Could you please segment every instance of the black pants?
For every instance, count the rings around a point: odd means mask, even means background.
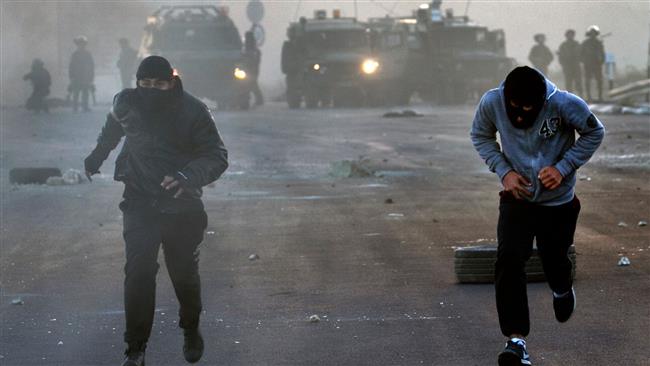
[[[495,264],[495,281],[497,309],[502,333],[507,337],[513,334],[528,335],[530,327],[527,295],[525,265],[532,253],[533,238],[535,237],[538,251],[549,286],[555,293],[564,293],[572,289],[572,264],[568,256],[568,251],[573,241],[580,205],[578,198],[574,197],[573,201],[559,206],[542,206],[515,199],[511,194],[501,192],[500,211],[497,231],[498,241],[497,260]]]
[[[178,214],[163,214],[151,207],[136,204],[131,201],[125,200],[119,205],[123,212],[124,224],[123,234],[126,245],[125,286],[124,293],[126,320],[125,342],[147,342],[152,328],[155,306],[156,275],[159,267],[157,260],[159,249],[162,243],[167,268],[180,304],[180,327],[184,329],[197,328],[202,309],[200,283],[198,268],[199,251],[198,246],[202,242],[207,222],[206,212],[201,211]]]
[[[83,111],[90,111],[89,104],[89,95],[92,91],[91,92],[91,87],[79,87],[72,90],[73,108],[74,112],[78,111],[79,105],[79,97],[81,93],[81,103]]]

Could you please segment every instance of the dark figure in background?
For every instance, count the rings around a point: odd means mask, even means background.
[[[31,71],[23,77],[23,80],[27,80],[31,81],[33,88],[32,94],[28,99],[26,103],[26,109],[31,110],[37,113],[41,111],[48,113],[49,109],[45,98],[50,94],[51,78],[49,72],[45,69],[43,61],[39,59],[34,59],[31,66]]]
[[[157,259],[161,243],[169,274],[180,304],[179,325],[184,331],[183,357],[190,363],[197,362],[203,354],[204,344],[199,328],[199,320],[202,309],[200,279],[198,270],[199,250],[208,220],[201,199],[202,187],[218,179],[227,168],[227,152],[209,110],[202,102],[183,90],[180,78],[173,75],[172,67],[167,60],[159,56],[149,56],[142,61],[137,71],[137,88],[123,90],[115,96],[112,107],[97,141],[97,146],[84,161],[87,178],[99,172],[99,168],[124,136],[125,141],[115,164],[114,179],[124,183],[123,201],[119,205],[123,213],[123,236],[126,245],[125,286],[124,294],[126,323],[124,338],[128,346],[123,366],[144,366],[145,348],[150,335],[154,319],[156,276],[159,267]]]
[[[497,236],[498,244],[495,271],[496,304],[501,332],[507,339],[506,347],[498,356],[499,366],[532,365],[524,341],[530,330],[525,265],[531,254],[535,240],[545,276],[552,293],[551,297],[556,320],[561,323],[568,321],[575,309],[575,293],[573,288],[572,265],[567,253],[573,242],[580,206],[580,202],[575,194],[576,171],[590,159],[603,140],[604,128],[600,121],[591,113],[586,103],[576,95],[560,90],[537,70],[524,66],[510,72],[500,88],[489,91],[483,96],[475,114],[471,134],[473,145],[492,172],[497,174],[503,186],[500,196]]]
[[[253,32],[249,31],[245,32],[244,54],[244,58],[246,66],[246,70],[250,76],[249,84],[252,92],[255,98],[255,105],[263,105],[264,101],[263,96],[258,84],[258,80],[261,60],[261,52],[257,46],[257,43]]]
[[[599,26],[593,25],[588,28],[586,35],[587,39],[584,40],[581,47],[581,55],[584,71],[584,78],[585,82],[586,96],[589,101],[593,100],[591,92],[591,79],[595,79],[597,84],[598,100],[603,101],[603,66],[605,59],[604,47],[602,41],[598,39],[600,33]]]
[[[121,49],[118,61],[117,62],[117,66],[120,72],[122,85],[123,88],[132,88],[132,82],[137,62],[137,51],[130,46],[128,39],[122,37],[119,41],[120,49]]]
[[[295,29],[290,27],[287,32],[288,41],[283,42],[281,60],[281,70],[286,76],[286,96],[289,107],[293,109],[301,107],[301,94],[302,74],[301,65],[303,64],[302,57],[304,57],[303,50],[296,40]]]
[[[72,55],[69,67],[69,74],[70,82],[69,91],[72,95],[73,109],[77,113],[79,105],[79,96],[81,93],[81,98],[82,108],[84,112],[90,111],[88,104],[88,98],[90,93],[94,94],[94,62],[91,53],[86,49],[87,41],[87,37],[81,36],[74,39],[74,43],[77,45],[77,49]]]
[[[557,53],[559,61],[562,67],[565,79],[565,87],[567,91],[581,95],[582,95],[581,58],[581,44],[575,40],[575,30],[570,29],[565,32],[566,40],[561,44]]]
[[[534,39],[537,44],[531,48],[529,55],[529,59],[533,66],[545,75],[547,75],[548,71],[548,67],[554,58],[553,54],[549,48],[544,44],[546,39],[545,35],[540,33],[534,35]]]

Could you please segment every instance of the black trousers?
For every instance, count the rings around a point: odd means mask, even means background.
[[[124,229],[123,234],[126,245],[126,256],[124,294],[126,321],[125,342],[146,342],[150,335],[153,323],[155,304],[156,275],[159,267],[157,260],[159,249],[162,243],[166,265],[180,305],[180,328],[190,329],[198,327],[200,314],[202,310],[200,280],[198,270],[199,250],[198,246],[202,242],[207,224],[207,216],[204,210],[179,214],[163,214],[153,207],[126,200],[119,205],[123,212]]]
[[[502,192],[499,207],[500,212],[497,230],[498,242],[497,260],[495,264],[495,283],[497,308],[501,330],[506,337],[516,333],[527,337],[530,328],[525,265],[532,253],[533,240],[535,237],[538,251],[549,286],[555,293],[564,293],[572,289],[572,264],[568,256],[568,250],[573,242],[580,205],[577,196],[571,202],[557,206],[542,206],[515,199],[511,194]]]

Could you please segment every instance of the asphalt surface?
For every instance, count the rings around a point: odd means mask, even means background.
[[[498,326],[492,285],[459,285],[454,277],[453,248],[495,242],[499,183],[475,153],[467,137],[473,113],[472,106],[452,108],[415,107],[424,117],[393,119],[382,118],[383,109],[290,111],[282,104],[273,104],[248,112],[214,113],[230,155],[231,165],[224,177],[204,192],[209,224],[201,251],[204,312],[201,327],[206,340],[205,365],[494,365],[504,342]],[[8,170],[14,167],[39,166],[82,169],[82,159],[92,148],[109,106],[96,106],[94,112],[81,115],[57,109],[50,116],[34,115],[17,108],[2,109],[1,151],[0,365],[118,365],[122,362],[124,321],[122,291],[124,258],[119,203],[122,186],[111,180],[114,152],[94,182],[68,186],[8,185]],[[600,116],[609,131],[603,146],[581,173],[577,191],[583,206],[576,235],[578,309],[568,324],[555,323],[550,291],[544,283],[529,284],[532,331],[527,343],[535,365],[650,365],[650,227],[638,227],[638,221],[650,221],[650,121],[647,116]],[[147,351],[147,365],[183,365],[181,333],[177,326],[177,303],[162,260],[158,279],[156,320]],[[332,162],[361,159],[378,174],[367,178],[332,177]],[[632,261],[629,267],[616,266],[623,254]],[[319,315],[320,323],[309,322],[310,315]]]

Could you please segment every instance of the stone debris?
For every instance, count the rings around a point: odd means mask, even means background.
[[[399,218],[404,217],[404,214],[400,213],[390,213],[389,212],[388,217],[395,218]]]
[[[367,161],[363,160],[352,161],[350,160],[342,160],[330,164],[331,168],[330,175],[335,177],[344,178],[362,178],[374,176],[374,172],[371,168],[367,166]]]
[[[406,118],[421,117],[424,115],[412,110],[403,110],[401,111],[392,111],[388,112],[383,115],[384,118]]]
[[[61,186],[66,184],[63,178],[64,177],[53,176],[46,179],[46,185],[53,186]]]
[[[320,322],[320,318],[319,316],[314,314],[309,317],[309,321],[312,323],[316,323]]]
[[[24,305],[24,301],[20,298],[18,298],[13,300],[12,300],[11,304],[14,305]]]
[[[85,176],[78,170],[74,169],[70,169],[64,173],[62,177],[65,183],[69,185],[73,185],[82,183],[84,179]]]
[[[592,179],[592,178],[586,175],[580,175],[579,178],[580,181],[591,181]]]
[[[638,224],[639,227],[644,227],[648,225],[648,222],[643,220],[641,221],[639,221]]]
[[[251,254],[248,258],[250,261],[254,261],[260,259],[259,255],[255,254]]]
[[[85,177],[79,170],[71,169],[65,172],[62,176],[51,176],[46,179],[45,184],[52,186],[73,185],[80,184],[84,181]]]
[[[60,341],[56,344],[60,346],[61,345],[63,345],[63,341]]]
[[[618,262],[618,266],[629,266],[631,263],[629,258],[625,256],[624,256],[620,258]]]
[[[206,235],[215,235],[215,231],[208,231],[207,230]]]
[[[628,227],[627,223],[626,223],[622,221],[618,223],[618,227]]]
[[[393,204],[394,202],[392,198],[388,198],[383,202],[386,204]]]

